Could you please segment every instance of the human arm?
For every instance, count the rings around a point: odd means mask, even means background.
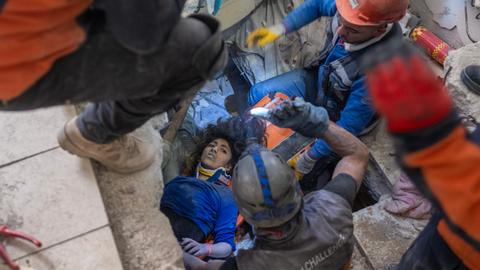
[[[468,134],[460,122],[451,98],[443,85],[417,56],[407,62],[396,58],[387,65],[382,65],[370,72],[368,81],[373,101],[380,114],[386,118],[388,131],[392,134],[397,152],[398,160],[406,173],[424,195],[431,200],[442,213],[443,218],[437,228],[439,233],[453,251],[468,268],[476,269],[480,268],[480,206],[480,171],[478,167],[480,160],[480,134]]]
[[[264,27],[257,29],[248,36],[247,43],[249,47],[258,46],[263,46],[274,41],[285,34],[295,31],[307,24],[322,16],[334,16],[336,12],[336,7],[335,0],[307,0],[301,5],[286,16],[282,23],[277,24],[266,28]]]
[[[344,108],[340,115],[340,119],[335,123],[340,127],[346,130],[350,133],[356,136],[361,133],[371,120],[375,113],[375,112],[369,100],[364,78],[361,78],[353,83],[351,87],[351,93]],[[318,159],[329,156],[334,155],[335,151],[334,152],[328,142],[321,138],[317,138],[314,144],[310,149],[299,156],[293,167],[295,168],[296,173],[303,175],[309,173],[314,167]]]
[[[222,244],[222,246],[218,246],[218,251],[210,256],[216,258],[225,258],[229,256],[235,249],[235,244],[234,239],[235,237],[236,223],[238,212],[233,196],[230,190],[223,194],[222,203],[220,208],[217,213],[217,217],[214,228],[213,232],[215,245]]]
[[[369,158],[369,152],[367,146],[352,134],[348,132],[348,131],[332,122],[331,121],[326,131],[320,136],[331,148],[335,153],[341,157],[333,172],[332,178],[335,179],[335,177],[341,174],[345,174],[351,176],[356,182],[358,188],[361,185],[365,171]]]
[[[232,248],[230,244],[225,242],[213,243],[215,244],[207,243],[199,243],[192,239],[188,238],[184,238],[181,243],[184,251],[185,252],[194,256],[198,256],[200,257],[205,256],[213,258],[224,258],[231,254]]]
[[[286,29],[286,33],[294,32],[295,31],[310,23],[316,19],[323,16],[334,16],[337,11],[336,6],[335,0],[306,0],[306,1],[287,15],[282,22]]]
[[[122,0],[105,0],[105,6],[107,21],[114,35],[121,44],[127,48],[137,53],[142,54],[150,53],[162,47],[173,28],[178,22],[185,0],[165,0],[161,1],[149,0],[136,1]]]
[[[341,127],[328,120],[328,114],[324,108],[315,106],[306,102],[300,98],[296,98],[292,101],[287,101],[271,110],[267,119],[277,126],[292,129],[307,137],[315,137],[323,139],[341,159],[337,165],[334,172],[333,177],[343,173],[352,176],[360,187],[369,157],[367,147],[356,137]]]

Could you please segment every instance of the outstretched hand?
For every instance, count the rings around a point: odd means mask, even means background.
[[[382,64],[367,74],[368,87],[370,91],[375,106],[379,113],[386,117],[388,129],[393,132],[407,132],[433,125],[439,122],[447,116],[453,107],[453,103],[446,89],[442,83],[418,56],[415,56],[406,61],[397,57],[386,64]]]
[[[269,121],[275,125],[284,128],[289,128],[307,137],[319,137],[328,127],[329,120],[327,111],[322,107],[315,106],[310,103],[303,100],[302,98],[297,97],[293,100],[287,100],[270,110],[266,117],[261,117]]]
[[[262,27],[255,30],[247,36],[247,45],[250,49],[251,48],[255,46],[259,46],[262,47],[276,40],[280,37],[285,34],[286,30],[283,24],[276,24],[276,25],[266,28]]]

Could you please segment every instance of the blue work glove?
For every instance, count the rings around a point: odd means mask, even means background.
[[[195,240],[188,238],[183,238],[181,244],[184,251],[194,256],[200,257],[201,256],[209,256],[212,250],[211,246],[213,245],[209,244],[203,244],[195,241]]]
[[[322,107],[315,106],[308,102],[306,102],[301,98],[297,97],[293,100],[287,100],[269,111],[268,116],[263,117],[275,125],[284,128],[289,128],[307,137],[316,138],[320,137],[328,127],[329,119],[327,111]]]

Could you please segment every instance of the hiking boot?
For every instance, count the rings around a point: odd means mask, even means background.
[[[480,65],[470,65],[463,69],[461,73],[461,78],[463,82],[467,87],[469,90],[475,93],[480,95]]]
[[[85,158],[91,158],[101,163],[109,169],[116,172],[127,174],[142,170],[147,167],[153,162],[155,153],[154,147],[146,142],[130,134],[124,135],[118,139],[108,144],[98,144],[88,140],[83,136],[75,123],[76,117],[65,124],[64,128],[59,132],[57,138],[61,148],[72,154]]]

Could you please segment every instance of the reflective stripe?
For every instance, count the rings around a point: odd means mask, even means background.
[[[345,86],[351,86],[353,82],[350,79],[341,60],[344,60],[344,58],[335,61],[330,64],[334,67],[335,72],[340,78],[342,82]],[[349,62],[348,64],[347,62],[347,67],[352,69],[352,70],[349,71],[352,72],[354,75],[357,68],[356,66],[350,65],[353,62]]]
[[[274,202],[272,196],[268,178],[263,160],[262,159],[259,151],[258,150],[254,152],[252,156],[255,163],[259,179],[259,181],[261,185],[265,205],[272,207],[274,206]]]

